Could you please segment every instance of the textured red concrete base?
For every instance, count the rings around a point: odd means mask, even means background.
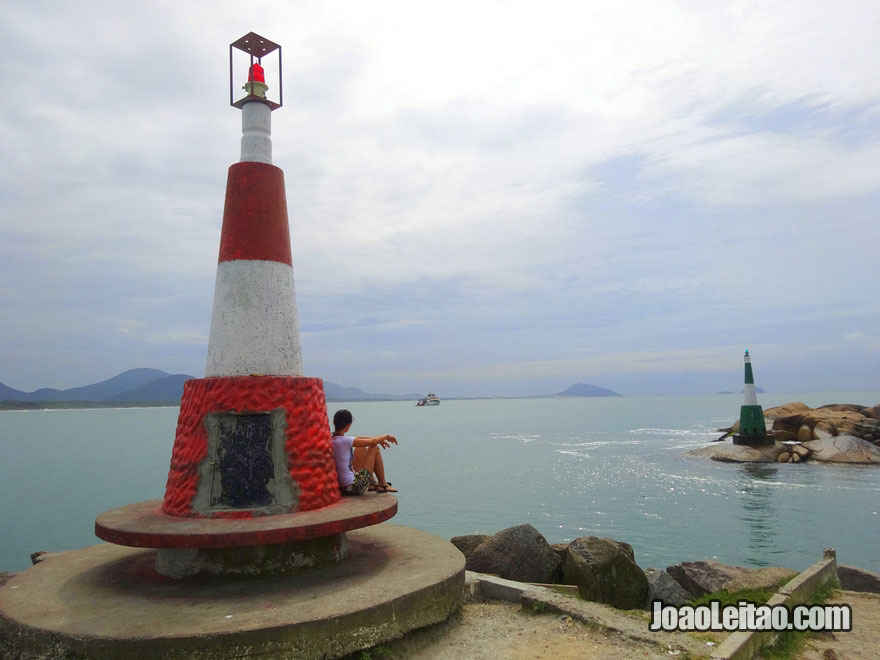
[[[385,524],[349,533],[350,556],[337,564],[301,576],[239,581],[175,581],[159,576],[154,569],[156,551],[126,548],[105,544],[60,554],[13,576],[0,587],[0,656],[28,660],[58,660],[72,658],[83,660],[175,660],[251,658],[294,658],[305,660],[336,658],[399,637],[411,629],[442,621],[458,608],[464,597],[464,556],[448,541],[419,530]]]
[[[240,377],[192,379],[185,383],[163,506],[165,514],[177,516],[197,516],[192,503],[198,489],[199,467],[208,454],[208,434],[205,424],[206,414],[222,412],[251,413],[285,410],[286,436],[285,450],[288,458],[290,475],[298,490],[297,511],[307,511],[327,506],[340,499],[322,379],[269,376]],[[247,518],[255,514],[249,511],[221,511],[202,515],[206,517]]]
[[[388,520],[396,514],[398,502],[391,494],[369,493],[358,497],[344,497],[336,504],[313,511],[242,519],[181,518],[163,513],[161,499],[127,505],[101,514],[95,521],[95,534],[101,539],[120,545],[148,548],[222,548],[267,545],[313,539],[373,525]]]

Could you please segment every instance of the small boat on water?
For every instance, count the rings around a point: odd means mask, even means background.
[[[424,397],[420,398],[416,404],[416,406],[435,406],[440,404],[440,400],[435,393],[430,392]]]

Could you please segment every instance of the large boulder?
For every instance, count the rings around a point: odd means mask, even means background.
[[[837,573],[842,589],[861,592],[880,594],[880,574],[854,567],[839,564]]]
[[[645,573],[649,586],[647,604],[649,607],[652,602],[656,600],[662,601],[664,605],[672,605],[678,607],[684,605],[690,598],[689,594],[682,588],[680,584],[665,571],[653,568],[646,568]]]
[[[604,603],[623,609],[643,608],[648,596],[648,581],[645,574],[635,561],[633,550],[628,544],[610,539],[589,536],[575,539],[569,546],[563,566],[563,579],[565,583],[577,585],[580,596],[589,601]]]
[[[555,544],[551,544],[551,547],[556,554],[560,557],[560,562],[563,562],[568,550],[570,543],[557,543]]]
[[[757,589],[776,590],[778,586],[786,583],[799,574],[791,569],[780,567],[764,567],[758,569],[748,570],[743,574],[735,577],[723,584],[722,588],[732,593],[749,589]]]
[[[467,535],[455,536],[450,540],[452,544],[462,552],[466,559],[470,557],[479,545],[480,545],[491,537],[485,534],[473,534]]]
[[[766,419],[774,420],[778,417],[783,417],[806,412],[813,410],[808,406],[801,402],[791,402],[782,405],[762,410]]]
[[[872,443],[857,437],[849,435],[841,435],[835,437],[811,441],[803,444],[811,451],[811,458],[822,462],[845,463],[880,464],[880,449]]]
[[[783,444],[751,446],[743,445],[736,445],[726,442],[719,442],[688,452],[692,455],[708,457],[715,461],[743,463],[765,463],[776,462],[779,454],[786,450]]]
[[[867,407],[859,404],[827,404],[817,408],[816,410],[828,410],[840,412],[853,412],[861,414]]]
[[[706,594],[720,590],[730,581],[749,572],[745,567],[726,565],[712,561],[698,561],[696,562],[685,562],[667,567],[666,572],[676,580],[688,593],[691,597],[696,598]]]
[[[836,429],[833,424],[827,421],[819,421],[812,430],[813,439],[822,439],[832,437],[834,437],[836,433]]]
[[[525,524],[500,531],[477,546],[466,560],[466,569],[477,572],[495,574],[507,579],[525,582],[548,583],[552,582],[560,565],[560,558],[553,550],[542,535],[531,525]]]
[[[866,440],[873,439],[880,437],[880,421],[871,418],[867,418],[854,423],[854,434]]]
[[[774,418],[772,430],[782,430],[796,433],[803,434],[802,427],[806,427],[812,431],[818,425],[823,433],[829,433],[833,431],[833,435],[853,434],[856,423],[865,421],[867,418],[853,406],[841,404],[834,404],[829,406],[801,412],[785,416],[778,416]]]
[[[777,442],[798,441],[798,434],[789,431],[779,430],[778,429],[773,432],[774,441],[775,439]],[[767,424],[768,428],[772,427],[772,424]]]

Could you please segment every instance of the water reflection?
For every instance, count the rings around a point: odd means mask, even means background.
[[[778,511],[774,501],[775,491],[770,485],[776,476],[779,468],[774,464],[748,463],[741,465],[737,477],[737,492],[742,508],[742,514],[738,517],[746,524],[748,535],[743,553],[749,566],[767,566],[772,564],[767,560],[779,547],[776,541],[779,530],[777,518]]]

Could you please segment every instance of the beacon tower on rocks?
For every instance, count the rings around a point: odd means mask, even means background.
[[[733,443],[743,445],[770,445],[774,444],[772,433],[768,434],[762,408],[757,401],[752,367],[749,353],[746,349],[744,357],[744,402],[741,407],[739,433],[733,436]]]

